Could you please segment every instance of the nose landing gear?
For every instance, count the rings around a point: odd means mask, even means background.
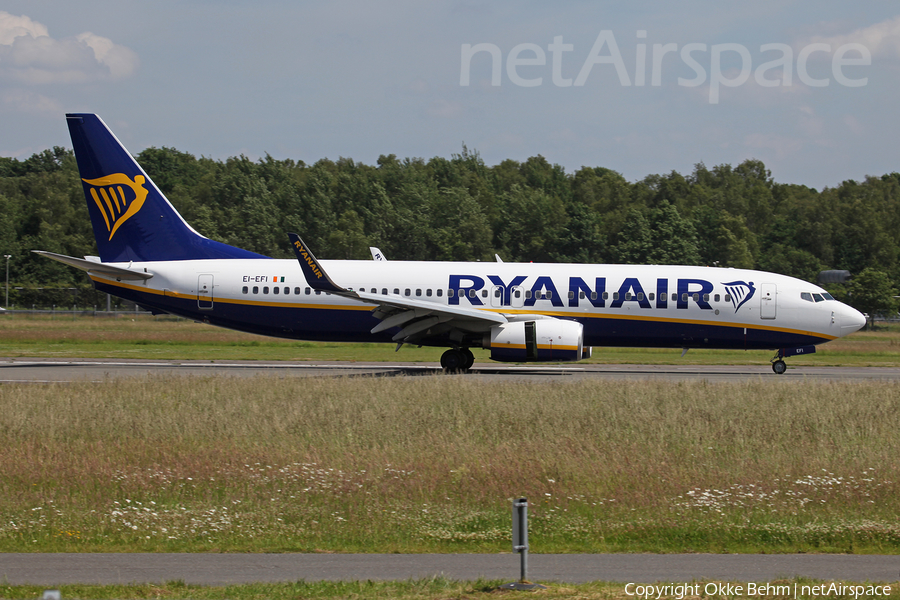
[[[777,374],[783,374],[786,370],[786,365],[783,359],[792,356],[806,354],[812,354],[816,352],[816,346],[802,346],[800,347],[796,347],[780,348],[771,360],[773,371]]]
[[[780,349],[774,358],[771,360],[772,366],[774,373],[779,375],[784,373],[786,370],[786,364],[782,358],[782,352]]]

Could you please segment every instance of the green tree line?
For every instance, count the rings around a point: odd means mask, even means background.
[[[813,281],[822,269],[845,269],[857,275],[867,270],[884,275],[889,286],[900,278],[900,172],[848,182],[819,191],[802,185],[777,183],[760,160],[747,160],[738,165],[696,166],[688,176],[673,171],[629,183],[620,173],[600,167],[584,167],[572,173],[538,155],[521,162],[508,159],[492,167],[464,146],[461,153],[427,160],[381,155],[374,166],[344,158],[306,163],[289,159],[232,157],[222,161],[199,157],[170,148],[149,148],[137,155],[138,161],[189,223],[207,237],[277,258],[292,258],[285,231],[298,231],[320,258],[369,259],[368,245],[379,246],[390,260],[492,260],[495,252],[506,261],[713,265],[767,270]],[[18,287],[85,285],[83,273],[29,253],[35,248],[76,256],[97,254],[73,152],[56,146],[24,160],[0,157],[0,250],[10,256],[10,281]]]

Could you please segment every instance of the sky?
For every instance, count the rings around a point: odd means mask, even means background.
[[[707,1],[657,2],[415,1],[139,0],[5,0],[0,7],[0,155],[22,159],[53,146],[71,147],[63,115],[67,112],[97,112],[132,153],[163,146],[220,160],[238,155],[314,161],[344,157],[374,165],[380,155],[430,159],[476,150],[488,165],[540,155],[571,173],[585,166],[611,168],[633,182],[652,174],[691,173],[697,163],[736,165],[749,158],[762,160],[776,181],[822,188],[900,170],[896,148],[900,126],[900,6],[895,1],[875,0],[869,2],[766,0],[743,4]]]

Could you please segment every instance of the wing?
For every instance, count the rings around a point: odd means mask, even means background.
[[[371,330],[373,334],[396,327],[402,328],[392,339],[401,343],[414,343],[437,333],[457,329],[470,332],[489,330],[492,326],[509,322],[505,316],[489,311],[441,304],[437,302],[414,299],[393,294],[382,295],[346,289],[335,283],[324,270],[319,262],[297,234],[289,233],[289,238],[308,284],[313,289],[356,300],[377,306],[372,315],[382,321]]]

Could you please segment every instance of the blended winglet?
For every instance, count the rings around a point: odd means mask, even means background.
[[[356,296],[351,291],[339,286],[332,281],[322,267],[320,263],[299,236],[295,233],[288,233],[289,239],[300,264],[302,270],[307,281],[311,288],[317,290],[342,295],[351,295]]]

